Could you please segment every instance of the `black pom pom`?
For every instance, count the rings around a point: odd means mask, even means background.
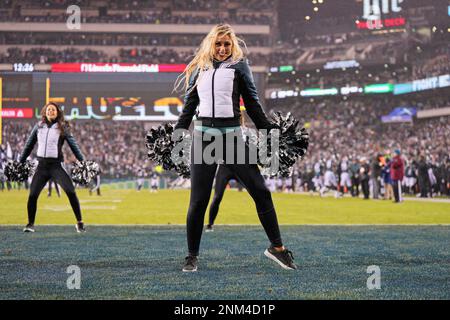
[[[74,182],[82,185],[88,185],[95,176],[99,174],[100,169],[98,163],[97,163],[93,161],[83,161],[79,162],[76,162],[73,168],[72,169],[71,175]]]
[[[272,150],[272,133],[257,135],[253,134],[247,135],[247,144],[257,144],[258,152],[258,163],[262,168],[262,174],[271,177],[288,177],[292,175],[293,167],[295,163],[298,159],[302,159],[306,152],[309,144],[309,135],[305,128],[298,128],[299,122],[289,113],[285,116],[278,112],[272,115],[273,128],[279,130],[279,135],[278,150]],[[278,166],[272,165],[278,161]]]
[[[36,166],[29,161],[24,162],[26,163],[21,163],[17,161],[8,161],[7,165],[5,166],[4,173],[8,181],[13,182],[23,182],[27,180],[29,176],[33,175]]]
[[[153,128],[148,131],[146,137],[146,146],[148,150],[147,155],[150,160],[162,166],[164,170],[175,170],[178,174],[184,178],[190,178],[190,147],[192,139],[190,135],[183,132],[181,136],[175,141],[172,140],[172,136],[174,132],[174,125],[167,123],[156,128]],[[173,149],[177,146],[176,150]]]

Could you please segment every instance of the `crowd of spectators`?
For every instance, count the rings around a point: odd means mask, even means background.
[[[68,33],[47,33],[25,32],[9,33],[11,32],[0,32],[0,45],[23,45],[68,46],[76,45],[89,47],[94,45],[97,46],[178,46],[197,47],[201,42],[205,35],[155,34],[144,34],[99,33],[84,33],[80,32],[67,34]],[[264,35],[240,35],[249,47],[268,47],[269,41],[268,37]]]
[[[300,66],[296,72],[290,73],[272,73],[269,78],[268,83],[269,87],[278,88],[283,88],[283,90],[294,90],[298,88],[318,87],[322,88],[352,86],[362,86],[367,84],[380,83],[402,83],[434,76],[445,75],[450,73],[450,45],[446,42],[439,41],[426,45],[419,46],[411,43],[405,53],[405,58],[403,62],[396,60],[392,63],[390,62],[361,64],[359,67],[354,67],[345,69],[323,70],[323,65],[317,65],[317,70],[312,66],[308,67]],[[382,55],[387,53],[391,57],[397,55],[388,50],[390,44],[388,43],[376,52]],[[369,55],[368,59],[374,58]]]
[[[99,163],[102,171],[102,177],[111,179],[130,178],[134,178],[138,170],[152,165],[146,160],[145,137],[145,132],[144,123],[140,122],[126,122],[128,123],[107,121],[85,121],[81,122],[71,121],[71,130],[87,160],[93,160]],[[4,121],[3,128],[3,139],[4,143],[1,152],[7,154],[7,143],[10,146],[12,159],[17,159],[21,152],[35,122],[17,120],[19,121]],[[63,148],[66,162],[70,163],[76,160],[66,144]],[[31,157],[35,157],[36,148]],[[6,160],[6,155],[0,157]]]
[[[371,67],[359,67],[344,69],[323,70],[323,68],[317,68],[317,70],[276,73],[271,73],[268,79],[268,88],[282,88],[291,90],[309,88],[329,88],[336,87],[338,88],[348,86],[348,87],[357,86],[361,87],[368,84],[379,83],[400,83],[413,80],[411,70],[413,67],[406,65],[395,65],[384,64]]]
[[[248,25],[272,25],[272,17],[268,15],[242,14],[231,16],[220,13],[212,13],[208,16],[176,15],[164,12],[147,11],[149,12],[136,12],[118,13],[101,16],[93,16],[81,17],[81,23],[123,23],[146,24],[211,24],[224,23]],[[10,17],[2,13],[0,17],[11,22],[50,23],[65,23],[68,17],[64,15],[39,15]]]
[[[38,47],[27,50],[23,50],[18,47],[7,48],[7,53],[0,53],[0,63],[33,63],[38,64],[61,63],[81,63],[85,62],[124,63],[160,63],[183,64],[188,63],[194,54],[194,50],[176,51],[169,47],[163,48],[154,47],[151,49],[134,48],[128,49],[119,49],[117,55],[107,55],[104,51],[88,49],[69,48],[61,50],[56,50],[49,48],[44,48]],[[259,53],[249,53],[248,58],[251,65],[266,66],[270,60],[275,60],[276,54],[271,55],[267,55]]]
[[[226,9],[235,8],[239,9],[251,7],[256,10],[272,10],[277,0],[249,0],[244,3],[238,1],[224,0],[169,0],[164,2],[164,7],[168,7],[174,10],[197,11],[207,11],[215,9]],[[77,5],[89,9],[94,9],[99,7],[99,1],[93,0],[6,0],[1,0],[2,8],[6,8],[10,9],[17,5],[28,8],[51,9],[64,9],[71,5]],[[158,5],[161,5],[161,1],[151,0],[134,0],[130,1],[114,0],[109,0],[107,3],[108,8],[112,10],[131,10],[150,9],[154,8]]]
[[[298,163],[298,169],[303,175],[303,180],[307,182],[310,188],[315,189],[313,181],[315,174],[313,165],[320,163],[324,170],[325,163],[331,159],[334,164],[333,170],[337,169],[338,163],[345,158],[355,162],[365,161],[369,163],[379,155],[391,156],[394,150],[399,149],[407,164],[417,166],[420,161],[425,161],[427,167],[438,171],[445,167],[447,169],[450,165],[450,142],[446,137],[450,135],[450,116],[428,119],[420,119],[414,118],[413,122],[399,123],[382,123],[381,116],[386,115],[396,107],[411,107],[420,110],[436,108],[450,107],[450,101],[448,90],[441,90],[438,95],[436,92],[420,93],[405,96],[353,97],[346,100],[337,97],[333,98],[313,98],[300,100],[296,98],[281,99],[268,101],[268,111],[275,111],[290,112],[303,123],[308,123],[311,142],[308,151],[308,156],[303,161]],[[449,195],[449,188],[446,181],[444,191],[435,189],[435,193],[444,193]]]
[[[350,130],[335,123],[327,126],[319,126],[310,129],[311,143],[309,150],[309,156],[302,161],[297,163],[297,169],[300,174],[304,184],[303,191],[318,191],[317,178],[322,177],[326,170],[332,170],[336,176],[338,187],[342,193],[345,187],[340,183],[340,164],[343,160],[347,160],[358,168],[357,172],[350,172],[350,176],[355,176],[359,184],[365,175],[371,179],[370,184],[371,193],[374,198],[379,198],[373,191],[374,185],[378,184],[378,188],[386,184],[381,173],[382,166],[381,159],[392,159],[395,150],[399,150],[405,163],[405,174],[409,174],[414,179],[412,185],[408,185],[407,179],[403,180],[403,192],[424,197],[432,197],[436,195],[443,195],[450,196],[450,144],[446,138],[450,133],[450,119],[448,116],[429,120],[421,120],[408,124],[394,124],[384,125],[380,131],[369,127],[360,127],[356,129]],[[366,166],[366,174],[361,174],[359,168]],[[425,183],[421,185],[419,174]],[[331,168],[326,168],[327,164],[331,162]],[[316,172],[317,164],[321,168]]]
[[[78,5],[81,10],[81,23],[116,23],[161,24],[214,24],[221,22],[236,24],[267,25],[273,25],[273,1],[250,1],[250,7],[246,1],[245,6],[240,2],[224,1],[183,1],[175,0],[167,2],[163,6],[152,1],[126,1],[108,2],[108,4],[100,4],[93,1],[83,1],[46,1],[37,5],[36,3],[24,1],[15,1],[12,6],[3,6],[2,9],[11,9],[1,11],[0,17],[3,21],[18,22],[32,22],[45,23],[66,22],[68,15],[65,10],[71,5]],[[61,11],[44,12],[37,10],[35,14],[23,13],[22,9],[33,9],[56,9]],[[83,10],[97,13],[95,14],[83,14]],[[208,15],[197,13],[208,12]],[[18,10],[13,9],[21,6]]]
[[[450,45],[437,46],[430,54],[432,57],[428,58],[428,55],[404,63],[375,65],[371,67],[350,68],[341,72],[341,70],[316,72],[313,67],[311,71],[298,71],[293,75],[285,73],[281,75],[288,84],[299,87],[324,87],[340,85],[360,85],[366,83],[399,83],[439,75],[450,73]],[[0,63],[15,63],[19,61],[30,63],[84,62],[99,62],[172,63],[185,63],[194,53],[194,49],[187,49],[183,51],[176,51],[170,48],[170,45],[157,49],[158,40],[149,37],[146,41],[151,48],[145,49],[140,47],[121,49],[114,55],[107,54],[102,50],[93,50],[88,47],[82,49],[74,48],[58,50],[48,46],[31,48],[26,50],[13,46],[7,49],[5,53],[0,53]],[[267,54],[252,52],[252,42],[248,43],[249,53],[248,58],[252,65],[264,66],[295,65],[295,59],[304,51],[298,50],[289,50],[275,49]],[[173,45],[177,42],[183,43],[188,41],[188,37],[179,36],[170,44]],[[125,42],[126,37],[117,36],[118,43]],[[279,83],[281,77],[274,74],[272,78]],[[0,33],[0,45],[2,42],[2,33]],[[302,65],[300,69],[306,69]],[[316,68],[322,69],[322,65]],[[271,81],[269,77],[269,86]]]
[[[4,53],[0,53],[0,63],[14,63],[21,61],[32,63],[79,62],[126,62],[147,63],[154,60],[169,63],[186,63],[186,57],[192,56],[194,52],[193,48],[201,42],[202,36],[173,35],[169,37],[160,35],[153,35],[93,34],[72,34],[62,37],[56,37],[49,34],[32,34],[0,33],[0,44],[5,44],[10,46]],[[450,73],[450,45],[446,43],[420,47],[413,45],[405,55],[406,59],[383,63],[388,66],[384,69],[380,68],[380,63],[376,64],[376,57],[384,55],[388,52],[390,57],[400,55],[390,51],[388,43],[380,49],[373,50],[374,55],[368,53],[367,58],[374,67],[374,72],[368,67],[354,69],[355,72],[345,72],[336,77],[327,73],[303,72],[303,77],[298,73],[290,82],[295,81],[304,83],[306,87],[335,85],[337,80],[341,83],[361,83],[361,79],[365,82],[402,82]],[[301,49],[286,49],[282,47],[277,47],[266,53],[252,52],[253,47],[267,46],[265,36],[250,35],[244,37],[249,51],[248,57],[252,65],[267,66],[292,65],[304,70],[309,68],[304,65],[297,66],[298,59],[305,51]],[[111,45],[132,47],[123,49],[116,53],[107,52],[106,48]],[[333,61],[334,57],[332,52],[326,49],[328,53],[317,51],[316,57],[326,54],[327,61]],[[81,46],[76,48],[63,50],[54,48],[74,45]],[[36,47],[22,50],[18,45],[36,45]],[[105,50],[93,50],[88,47],[95,46],[105,46]],[[186,50],[172,50],[172,46],[186,46]],[[325,64],[315,65],[320,69]],[[315,69],[313,64],[309,69]],[[147,50],[141,47],[149,47]],[[364,60],[358,60],[361,64]]]
[[[226,0],[227,1],[215,0],[194,0],[190,1],[178,0],[173,0],[172,8],[179,10],[186,10],[190,11],[218,9],[228,9],[232,8],[237,10],[242,9],[251,8],[255,11],[268,10],[273,10],[276,4],[276,0],[247,0],[244,5],[242,2]]]
[[[411,62],[415,65],[413,72],[414,78],[423,78],[441,75],[450,73],[450,44],[447,40],[446,42],[441,42],[427,46],[411,46],[410,51]]]
[[[382,124],[381,115],[386,115],[397,106],[417,107],[418,109],[429,108],[430,103],[433,107],[448,107],[450,103],[449,95],[425,94],[416,94],[411,97],[380,96],[376,97],[352,97],[345,101],[339,98],[291,100],[287,99],[271,100],[267,102],[266,112],[270,114],[272,111],[291,112],[302,123],[308,123],[311,143],[307,155],[304,160],[298,163],[300,171],[305,172],[311,169],[318,160],[325,161],[331,158],[339,159],[345,156],[354,159],[366,158],[371,159],[378,153],[384,154],[388,150],[401,149],[405,158],[412,161],[424,156],[431,163],[444,163],[449,156],[450,144],[450,116],[428,120],[415,119],[410,123]],[[138,169],[151,165],[146,161],[145,133],[148,126],[145,122],[83,121],[71,121],[72,131],[87,158],[99,162],[105,178],[130,178],[135,176]],[[11,150],[15,159],[21,151],[34,122],[22,120],[5,120],[3,124],[3,141],[10,144]],[[70,162],[75,160],[66,147],[66,160]]]
[[[103,51],[99,51],[88,49],[81,50],[73,48],[62,50],[61,51],[48,48],[32,48],[28,50],[23,50],[17,47],[9,48],[6,53],[0,54],[0,63],[26,63],[45,64],[49,63],[80,62],[113,62]]]
[[[328,98],[321,97],[311,98],[301,98],[267,99],[267,110],[270,112],[280,110],[286,112],[290,112],[303,122],[308,122],[313,121],[313,124],[319,122],[323,125],[334,124],[339,127],[346,128],[354,133],[360,128],[381,131],[387,127],[381,121],[381,117],[387,115],[396,108],[400,107],[405,108],[413,108],[417,111],[450,107],[450,89],[440,89],[438,94],[434,91],[427,91],[420,93],[405,95],[382,95],[342,97],[337,96]]]

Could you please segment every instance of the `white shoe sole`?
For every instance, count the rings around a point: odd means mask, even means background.
[[[188,270],[182,269],[183,272],[196,272],[197,270],[197,266],[196,268],[192,270]]]
[[[78,226],[75,226],[77,233],[85,233],[86,231],[85,230],[83,231],[78,228]]]
[[[28,229],[24,229],[23,232],[26,233],[33,233],[36,231],[34,230]]]
[[[266,249],[264,253],[265,256],[279,264],[283,269],[288,270],[296,270],[285,265],[280,261]]]

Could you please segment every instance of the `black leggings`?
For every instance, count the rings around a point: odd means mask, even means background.
[[[212,202],[210,206],[209,215],[209,225],[213,225],[218,213],[219,207],[223,197],[226,187],[228,183],[231,179],[237,179],[234,173],[226,166],[220,165],[218,169],[215,177],[215,181],[214,196]]]
[[[58,198],[60,195],[60,191],[58,185],[55,181],[51,180],[50,179],[48,186],[48,196],[51,196],[52,190],[52,184],[54,184],[57,195],[58,193]]]
[[[187,218],[187,238],[189,254],[197,256],[199,252],[200,242],[203,229],[204,218],[210,197],[213,182],[217,167],[216,163],[208,164],[201,160],[201,164],[191,163],[191,186],[190,203]],[[248,160],[243,164],[236,164],[236,160],[234,163],[225,163],[224,165],[233,172],[249,193],[255,203],[259,219],[272,245],[277,247],[282,246],[282,242],[277,219],[270,192],[265,185],[265,182],[256,164],[248,164]],[[192,145],[191,158],[193,162],[195,157],[194,155],[196,146],[201,146],[202,153],[213,141],[201,141],[205,133],[194,130],[194,137]],[[226,149],[232,146],[237,150],[237,140],[233,139],[230,144],[224,143],[224,157],[225,159]],[[241,151],[248,154],[248,147]],[[238,135],[238,140],[243,138]],[[224,140],[225,135],[221,136]],[[234,153],[239,153],[239,150]]]
[[[40,194],[46,183],[51,179],[60,185],[67,195],[77,220],[78,221],[82,221],[80,206],[72,181],[60,162],[54,162],[40,161],[32,180],[30,190],[27,207],[28,209],[28,219],[30,224],[34,225],[37,207],[37,201]]]

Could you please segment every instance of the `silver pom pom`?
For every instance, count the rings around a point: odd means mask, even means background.
[[[27,160],[27,161],[23,163],[17,161],[13,161],[9,160],[4,170],[4,174],[9,182],[22,182],[27,181],[28,177],[29,177],[33,175],[35,170],[35,166],[34,164]]]
[[[93,161],[83,161],[79,162],[77,161],[72,169],[71,175],[74,182],[83,185],[88,185],[94,177],[98,175],[100,170],[98,163],[97,163]]]
[[[278,150],[271,150],[272,146],[272,134],[261,134],[256,138],[254,134],[247,136],[247,143],[252,144],[256,143],[258,150],[258,164],[262,169],[262,174],[271,177],[291,177],[294,164],[298,159],[302,159],[306,152],[309,144],[309,135],[305,128],[298,129],[299,121],[294,118],[290,112],[285,117],[279,112],[271,115],[273,126],[279,130],[278,141]],[[278,162],[278,166],[273,166],[274,162]],[[261,157],[262,153],[266,156]]]
[[[156,128],[153,128],[148,131],[146,137],[146,146],[148,150],[148,158],[152,161],[162,166],[164,170],[175,170],[177,174],[184,178],[190,178],[190,147],[192,139],[189,134],[183,133],[176,142],[171,139],[174,132],[174,125],[167,123]],[[181,147],[174,150],[175,146]],[[179,149],[179,153],[175,151]]]

